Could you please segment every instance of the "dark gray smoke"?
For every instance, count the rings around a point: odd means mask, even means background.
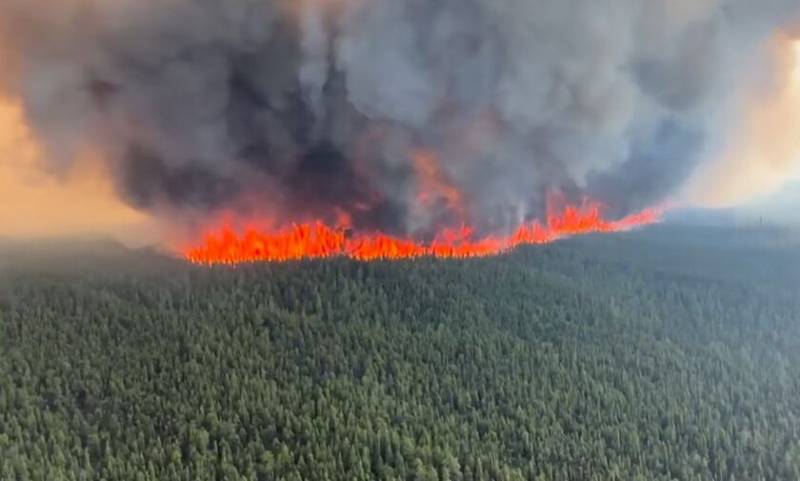
[[[332,216],[337,210],[351,213],[357,226],[415,233],[428,229],[445,203],[418,208],[413,154],[423,149],[437,155],[446,180],[464,191],[471,220],[483,228],[499,228],[541,214],[546,191],[595,196],[619,213],[664,201],[693,172],[705,143],[724,122],[721,116],[743,84],[760,67],[765,39],[800,12],[797,0],[187,0],[5,0],[0,7],[0,42],[14,69],[3,80],[3,89],[23,100],[29,120],[55,162],[67,163],[82,148],[100,149],[113,167],[121,194],[135,206],[162,212],[204,213],[220,209],[269,213],[283,219]]]

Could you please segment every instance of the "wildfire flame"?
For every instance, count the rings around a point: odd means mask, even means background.
[[[276,262],[315,258],[346,257],[361,261],[385,259],[395,260],[425,257],[448,258],[466,258],[483,257],[501,254],[522,245],[549,243],[567,237],[592,233],[603,233],[623,231],[658,222],[661,214],[660,209],[648,209],[618,220],[611,221],[603,219],[601,205],[596,202],[587,201],[580,205],[568,205],[559,212],[549,212],[545,223],[534,221],[521,226],[510,236],[497,236],[475,237],[472,229],[466,225],[456,229],[444,229],[428,244],[411,239],[394,237],[379,232],[349,234],[346,228],[329,226],[320,221],[294,225],[270,231],[250,227],[240,233],[228,224],[205,233],[201,245],[185,248],[182,253],[188,261],[199,264],[234,264],[265,261]]]
[[[430,152],[422,150],[415,153],[412,157],[414,169],[420,185],[417,201],[422,208],[429,208],[434,205],[437,199],[443,201],[447,209],[461,218],[465,217],[464,197],[461,191],[448,179],[435,155]]]

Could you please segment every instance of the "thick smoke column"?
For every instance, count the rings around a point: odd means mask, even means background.
[[[100,151],[111,167],[121,195],[134,206],[162,213],[207,216],[209,211],[226,210],[290,220],[348,215],[356,227],[422,235],[452,214],[449,191],[461,191],[469,220],[482,230],[508,229],[543,210],[547,191],[594,196],[622,213],[663,201],[689,178],[742,86],[759,68],[766,39],[800,11],[797,0],[438,0],[60,0],[5,0],[0,7],[0,63],[6,70],[0,89],[22,100],[30,123],[56,165],[66,165],[81,150]],[[420,185],[447,186],[442,192],[426,193],[426,208],[419,209]],[[435,162],[420,171],[420,155]],[[435,171],[435,183],[419,179]]]

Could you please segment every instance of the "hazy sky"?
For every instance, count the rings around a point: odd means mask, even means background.
[[[33,237],[56,235],[106,234],[129,236],[146,222],[146,216],[131,209],[117,198],[107,177],[103,173],[98,163],[93,163],[88,159],[77,164],[72,171],[63,176],[55,176],[43,171],[39,148],[31,139],[17,104],[0,99],[0,236]]]
[[[709,164],[703,166],[687,187],[687,197],[690,204],[726,207],[755,202],[764,202],[767,194],[780,189],[784,184],[800,177],[800,40],[779,33],[773,40],[769,50],[774,59],[776,85],[765,96],[759,88],[744,95],[744,101],[734,112],[732,126],[721,140],[722,147]]]

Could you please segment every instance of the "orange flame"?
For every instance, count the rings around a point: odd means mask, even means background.
[[[386,259],[405,259],[425,257],[448,258],[466,258],[483,257],[501,254],[522,245],[549,243],[565,237],[594,233],[626,231],[641,226],[659,222],[661,209],[648,209],[615,221],[603,220],[600,203],[586,201],[580,206],[568,205],[559,214],[549,212],[546,224],[535,221],[522,225],[510,236],[489,236],[476,238],[471,228],[464,226],[459,229],[442,230],[429,244],[410,239],[394,237],[383,233],[360,233],[351,235],[343,228],[330,227],[320,222],[305,223],[271,231],[248,228],[239,234],[230,224],[205,234],[201,245],[185,248],[182,253],[187,260],[199,264],[234,264],[259,261],[276,262],[315,258],[346,257],[362,261]]]
[[[438,201],[443,201],[448,209],[463,219],[465,215],[464,201],[462,192],[452,183],[442,168],[436,156],[429,151],[421,150],[413,154],[413,166],[419,182],[419,192],[417,200],[421,206],[430,207]]]

